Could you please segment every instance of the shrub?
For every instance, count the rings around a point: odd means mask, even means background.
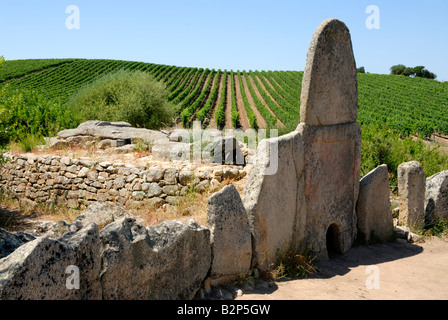
[[[11,87],[4,86],[0,91],[0,147],[6,145],[12,141],[18,141],[30,135],[37,136],[48,136],[56,134],[59,130],[76,126],[78,123],[77,117],[69,110],[59,103],[53,102],[47,100],[37,93],[32,91],[12,89]]]
[[[427,177],[431,176],[441,171],[448,169],[448,156],[439,152],[437,147],[432,147],[428,146],[421,140],[414,140],[412,136],[402,136],[398,133],[385,126],[369,125],[364,125],[362,128],[362,150],[361,175],[364,175],[378,166],[384,164],[388,165],[389,174],[392,186],[397,184],[397,172],[398,166],[402,163],[415,160],[420,162],[424,170]]]
[[[121,121],[126,121],[136,127],[142,127],[150,129],[158,129],[164,126],[171,124],[175,114],[175,106],[168,101],[168,93],[165,86],[161,83],[157,82],[153,76],[145,72],[137,71],[121,71],[106,75],[81,89],[73,96],[70,99],[68,103],[69,108],[79,113],[83,121],[90,120]]]

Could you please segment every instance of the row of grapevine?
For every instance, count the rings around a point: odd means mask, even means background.
[[[159,81],[165,84],[169,93],[169,100],[179,106],[179,117],[184,125],[188,127],[195,118],[203,123],[213,122],[220,127],[224,126],[237,128],[242,122],[256,129],[265,122],[271,127],[280,122],[285,125],[299,121],[301,85],[303,72],[291,71],[213,71],[194,68],[115,60],[59,59],[46,60],[28,60],[6,61],[0,68],[0,85],[7,82],[11,88],[22,89],[31,89],[44,98],[64,104],[78,90],[103,75],[120,70],[136,70],[150,73]],[[358,95],[359,99],[358,120],[361,124],[383,124],[406,135],[417,133],[423,136],[428,136],[435,132],[448,135],[448,86],[437,81],[399,76],[367,74],[358,74]],[[246,110],[246,119],[241,119],[238,110]],[[231,114],[230,123],[226,123],[226,112]],[[236,98],[240,92],[241,100]]]
[[[226,104],[227,84],[227,71],[224,71],[223,79],[223,83],[221,92],[221,96],[219,104],[215,114],[215,122],[218,127],[223,127],[225,123],[225,108]]]
[[[214,79],[214,82],[213,89],[207,101],[203,107],[197,112],[196,117],[199,122],[204,123],[205,119],[210,115],[212,109],[216,102],[218,96],[219,88],[219,84],[221,80],[222,72],[218,71]]]
[[[213,80],[216,73],[213,69],[210,73],[206,71],[202,74],[202,79],[204,76],[208,76],[208,80],[205,84],[203,90],[201,87],[203,81],[199,81],[199,84],[194,91],[189,95],[192,97],[191,100],[199,93],[198,98],[191,104],[189,99],[185,99],[182,103],[183,106],[181,114],[181,121],[184,127],[188,126],[193,115],[203,103],[210,93]]]
[[[237,105],[236,96],[234,72],[232,70],[231,72],[231,83],[230,81],[231,89],[231,106],[232,104],[231,113],[231,120],[233,128],[237,128],[240,120],[240,117]]]

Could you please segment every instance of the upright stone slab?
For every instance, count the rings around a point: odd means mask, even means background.
[[[271,168],[272,162],[267,159],[268,154],[258,153],[257,163],[252,169],[249,175],[242,195],[242,199],[248,215],[253,241],[253,265],[265,268],[276,264],[278,254],[292,246],[297,246],[304,231],[304,215],[300,213],[302,207],[300,203],[304,193],[303,186],[303,149],[300,134],[295,131],[282,137],[264,140],[259,144],[259,151],[266,150],[278,153],[272,157],[277,163],[275,174],[267,174],[267,168]]]
[[[356,236],[356,202],[358,197],[361,150],[361,136],[360,125],[356,123],[358,104],[356,67],[349,30],[343,22],[335,19],[328,19],[315,32],[309,49],[302,87],[301,110],[301,122],[297,129],[302,135],[304,158],[305,197],[306,232],[304,242],[312,247],[320,259],[324,260],[328,258],[328,250],[344,253],[351,248]]]
[[[425,195],[425,174],[423,169],[419,162],[415,161],[411,161],[402,164],[398,166],[398,192],[400,204],[399,219],[400,224],[411,227],[418,228],[423,226],[425,221],[424,203]]]
[[[425,210],[426,220],[429,222],[435,222],[440,219],[448,219],[448,171],[442,171],[430,177],[426,180],[425,205]]]
[[[211,232],[212,256],[211,279],[212,285],[216,286],[226,282],[233,281],[239,276],[245,277],[251,268],[252,249],[251,236],[247,214],[239,194],[234,185],[230,185],[225,187],[220,191],[214,194],[208,199],[207,214],[207,226]]]
[[[353,52],[350,33],[344,22],[334,19],[328,19],[321,24],[314,33],[308,53],[304,76],[302,82],[300,122],[312,125],[332,125],[355,122],[357,117],[358,98],[356,65]]]
[[[382,165],[373,170],[361,179],[360,184],[360,191],[357,206],[357,213],[358,239],[367,243],[374,242],[384,242],[389,240],[393,234],[394,230],[393,225],[393,218],[391,210],[390,197],[390,186],[387,165]]]

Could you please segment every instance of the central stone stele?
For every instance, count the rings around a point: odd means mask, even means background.
[[[337,19],[330,19],[323,22],[315,32],[308,53],[306,66],[302,83],[300,123],[296,131],[279,138],[266,140],[259,147],[278,151],[278,168],[276,174],[268,176],[264,174],[270,162],[257,164],[249,175],[246,187],[243,193],[243,200],[248,214],[253,236],[254,257],[253,264],[263,267],[275,265],[279,256],[289,249],[300,250],[310,246],[320,259],[325,260],[331,252],[346,253],[352,246],[357,234],[356,217],[356,203],[359,191],[361,148],[361,128],[356,122],[358,105],[357,74],[350,33],[345,24]]]

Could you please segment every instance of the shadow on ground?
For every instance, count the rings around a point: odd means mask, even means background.
[[[18,210],[13,210],[4,208],[0,206],[0,227],[10,232],[22,231],[24,230],[31,229],[35,228],[37,215],[35,212],[24,213]]]
[[[347,253],[343,255],[332,254],[329,260],[324,262],[316,263],[316,268],[317,272],[309,276],[308,279],[329,279],[338,276],[342,276],[348,274],[353,269],[360,266],[378,265],[384,263],[403,259],[417,255],[423,252],[423,248],[417,244],[388,243],[365,246],[358,246],[353,248]],[[245,293],[258,294],[271,294],[278,290],[278,285],[275,283],[269,283],[269,285],[256,286],[253,291]],[[300,279],[283,279],[278,281],[278,283],[298,280]]]
[[[378,244],[365,246],[358,246],[353,248],[347,253],[343,255],[332,254],[329,261],[321,262],[317,264],[317,268],[318,272],[310,276],[310,278],[317,278],[324,279],[347,274],[353,268],[360,266],[378,265],[379,264],[406,258],[417,255],[423,252],[423,248],[416,244],[404,243],[386,243],[382,244]]]

